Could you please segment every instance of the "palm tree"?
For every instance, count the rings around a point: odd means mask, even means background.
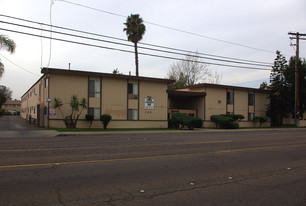
[[[146,30],[146,28],[143,22],[142,18],[139,17],[139,14],[131,14],[131,15],[127,17],[126,23],[123,24],[127,27],[122,30],[125,31],[128,38],[128,41],[130,41],[134,43],[135,53],[136,74],[136,76],[139,76],[138,67],[138,58],[137,43],[141,40],[142,40],[144,34]]]
[[[5,36],[0,34],[0,50],[4,49],[11,53],[11,54],[15,52],[16,45],[14,41]],[[1,61],[0,59],[0,78],[1,78],[4,71],[4,66],[2,62]]]

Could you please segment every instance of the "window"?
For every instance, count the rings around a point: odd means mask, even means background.
[[[254,106],[254,93],[249,93],[248,96],[248,105],[250,106]]]
[[[128,109],[128,120],[138,120],[138,110],[136,109]]]
[[[231,104],[231,106],[234,102],[234,92],[230,91],[231,92],[227,92],[227,104]]]
[[[248,113],[248,121],[253,121],[254,117],[254,113]]]
[[[48,87],[48,78],[45,78],[44,83],[45,88]]]
[[[89,80],[89,97],[100,98],[100,80]]]
[[[128,99],[138,99],[138,84],[133,84],[129,83],[128,86]]]
[[[94,119],[100,119],[100,109],[98,108],[88,108],[88,114],[90,114],[94,116]]]

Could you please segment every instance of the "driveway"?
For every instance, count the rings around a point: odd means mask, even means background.
[[[0,138],[11,137],[33,137],[56,136],[57,132],[52,130],[48,130],[43,128],[39,128],[33,125],[30,125],[27,121],[23,119],[19,116],[1,116],[0,119]]]

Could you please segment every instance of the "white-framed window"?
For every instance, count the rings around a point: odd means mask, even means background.
[[[94,116],[94,119],[100,119],[100,108],[88,108],[88,114],[90,114]]]
[[[128,99],[138,99],[138,84],[136,84],[128,83]]]
[[[136,109],[128,109],[128,120],[138,120],[138,110]]]
[[[89,80],[89,97],[100,98],[100,91],[101,85],[100,80]]]

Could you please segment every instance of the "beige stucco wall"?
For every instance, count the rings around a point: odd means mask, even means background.
[[[21,114],[20,112],[21,117],[25,119],[29,117],[30,114],[32,119],[37,119],[37,105],[40,105],[42,109],[46,104],[45,101],[47,97],[45,94],[47,90],[44,85],[44,78],[42,78],[39,80],[25,93],[21,99]]]
[[[64,116],[71,114],[70,100],[72,96],[72,95],[76,95],[79,101],[83,98],[86,98],[87,102],[88,100],[88,77],[86,76],[77,76],[67,75],[51,74],[49,80],[49,89],[50,93],[49,97],[50,97],[52,101],[54,98],[59,98],[63,103],[63,105],[61,109],[63,112]],[[60,109],[56,109],[56,119],[61,119],[63,118],[59,110]],[[79,118],[81,119],[85,118],[86,112],[87,114],[86,109],[81,115]],[[52,103],[50,103],[50,107],[52,107]]]
[[[213,88],[206,88],[205,90],[206,94],[205,101],[205,120],[210,120],[210,116],[213,115],[225,114],[226,112],[226,91],[225,89]]]
[[[269,102],[268,95],[267,93],[256,92],[255,95],[255,116],[265,116],[266,114],[266,112],[267,106]]]
[[[199,92],[206,92],[205,103],[205,110],[204,127],[215,127],[215,124],[210,122],[210,116],[213,115],[226,114],[227,112],[237,114],[241,114],[245,117],[243,121],[239,123],[241,127],[254,127],[259,126],[259,123],[249,122],[248,117],[249,112],[254,114],[256,116],[265,116],[266,106],[268,103],[267,94],[263,92],[259,91],[249,90],[244,88],[242,89],[237,88],[215,87],[204,86],[202,87],[197,87],[193,88],[185,89],[185,91]],[[227,104],[226,95],[228,91],[234,91],[234,104]],[[255,95],[255,106],[248,106],[248,96],[249,92],[254,93]],[[263,126],[267,126],[269,123],[268,123]]]
[[[126,120],[127,118],[127,80],[116,79],[108,78],[103,78],[102,81],[102,114],[107,114],[111,115],[113,120]]]
[[[139,87],[140,91],[139,98],[139,120],[167,120],[167,106],[168,96],[166,92],[167,88],[167,84],[165,83],[151,82],[140,81],[140,85]],[[145,100],[149,95],[153,100],[154,98],[154,109],[150,110],[145,110]]]
[[[234,90],[234,113],[236,114],[240,114],[244,116],[244,121],[247,121],[248,119],[248,100],[248,91],[244,90]]]

